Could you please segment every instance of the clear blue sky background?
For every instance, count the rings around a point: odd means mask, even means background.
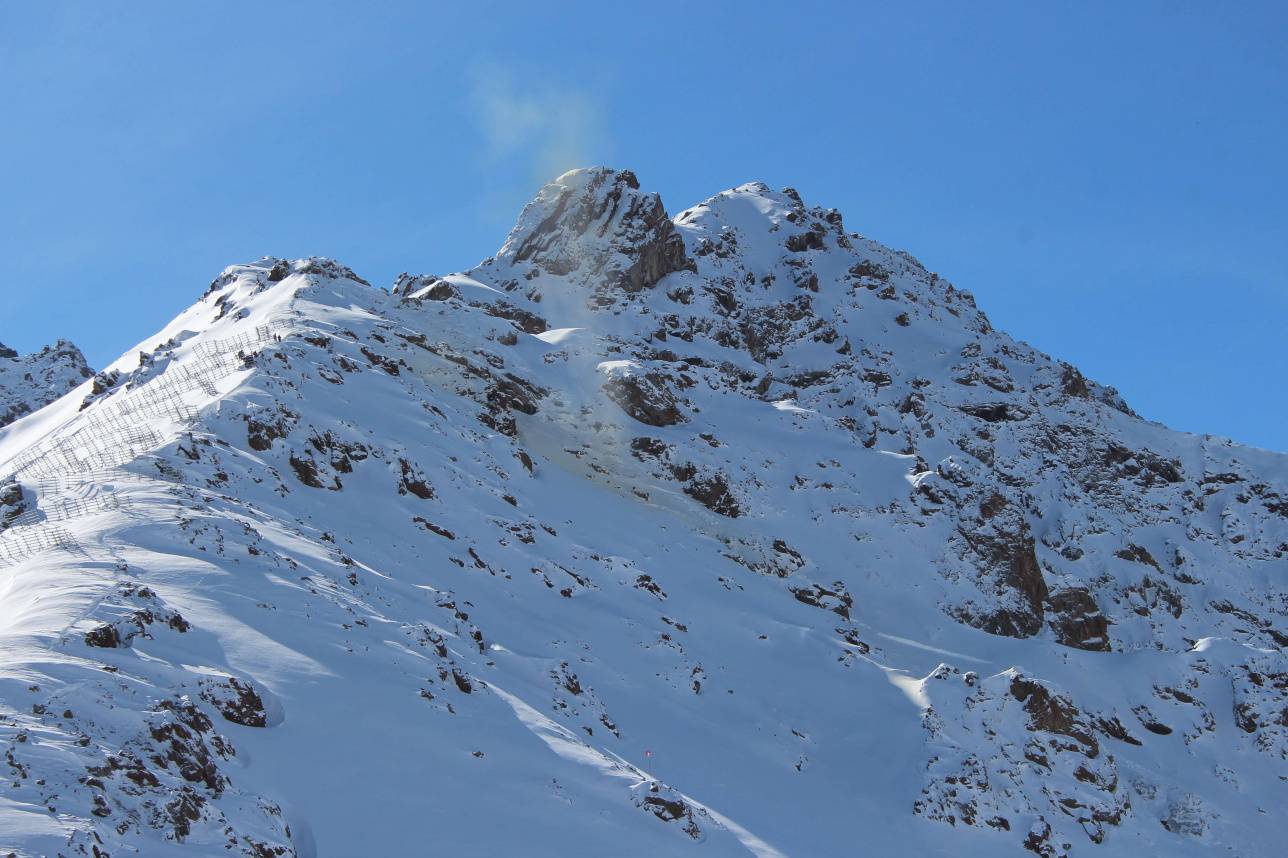
[[[383,286],[403,270],[444,273],[466,267],[496,250],[523,202],[547,179],[572,166],[600,163],[632,168],[675,212],[726,187],[754,179],[797,187],[810,202],[841,208],[850,228],[911,252],[977,298],[996,325],[1120,388],[1140,413],[1170,424],[1288,452],[1288,3],[666,3],[632,4],[474,3],[6,3],[0,11],[0,340],[26,351],[65,335],[101,366],[185,308],[226,264],[265,256],[333,255]]]

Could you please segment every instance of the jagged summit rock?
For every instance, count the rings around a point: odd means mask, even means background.
[[[69,341],[60,338],[53,345],[44,347],[39,351],[23,356],[13,349],[0,344],[0,428],[21,417],[39,409],[81,384],[93,374],[80,350]]]
[[[633,172],[599,167],[569,171],[544,187],[525,208],[495,260],[520,271],[525,282],[547,275],[566,277],[592,291],[590,306],[608,306],[621,297],[654,287],[665,275],[694,268],[686,255],[684,245],[657,194],[642,192]]]
[[[630,173],[599,168],[571,172],[541,189],[495,257],[461,273],[401,275],[387,292],[331,259],[265,260],[227,268],[199,301],[79,389],[0,431],[0,718],[3,845],[25,854],[271,855],[576,854],[844,855],[849,854],[1278,855],[1283,840],[1288,682],[1288,457],[1144,422],[1114,390],[993,327],[971,296],[909,256],[848,229],[840,213],[760,183],[742,184],[670,217]]]

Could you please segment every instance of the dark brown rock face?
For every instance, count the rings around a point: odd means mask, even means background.
[[[1049,623],[1059,642],[1063,645],[1086,650],[1106,651],[1110,650],[1108,621],[1089,592],[1081,588],[1070,588],[1052,593],[1049,597],[1048,602],[1052,615],[1049,619]]]
[[[1074,366],[1064,365],[1061,380],[1061,390],[1064,395],[1073,397],[1084,398],[1090,398],[1090,389],[1084,376]]]
[[[846,589],[843,583],[838,581],[828,587],[818,584],[789,587],[790,591],[797,600],[805,604],[832,611],[846,620],[850,620],[850,613],[853,606],[853,599]]]
[[[676,424],[685,420],[663,374],[651,372],[641,376],[628,376],[612,378],[602,386],[607,396],[633,418],[647,425],[662,427]]]
[[[1042,605],[1049,593],[1036,556],[1034,539],[1026,531],[1006,540],[994,543],[995,549],[1003,553],[1008,572],[1005,581],[1021,594],[1029,610],[1027,614],[1014,620],[1016,631],[1029,635],[1038,632],[1034,625],[1040,625],[1043,611]]]
[[[533,205],[539,208],[524,215],[540,219],[523,233],[511,236],[514,262],[529,262],[548,273],[561,275],[579,272],[593,289],[592,305],[608,305],[621,293],[631,294],[650,288],[669,273],[697,268],[687,256],[683,242],[657,194],[641,192],[633,172],[597,168],[578,172],[545,187]]]
[[[460,297],[458,290],[449,283],[444,281],[440,281],[429,287],[424,296],[427,300],[434,301],[443,301],[455,297]]]
[[[683,240],[675,229],[658,198],[654,211],[648,215],[649,220],[656,223],[652,228],[655,238],[640,247],[638,256],[634,263],[622,273],[620,282],[629,293],[652,287],[665,276],[671,273],[692,268],[693,264],[686,256]]]
[[[982,617],[966,618],[974,625],[990,633],[1013,637],[1031,637],[1042,629],[1045,603],[1050,595],[1036,555],[1034,540],[1022,518],[975,532],[959,531],[978,559],[983,576],[991,580],[1002,593],[1010,596],[1009,605]]]
[[[962,406],[961,410],[969,415],[988,422],[1004,422],[1024,419],[1028,416],[1026,412],[1007,403],[990,403],[988,404],[975,404]]]
[[[152,589],[126,581],[118,587],[116,595],[119,600],[120,615],[114,621],[103,623],[85,633],[84,639],[87,646],[103,648],[129,647],[137,637],[151,638],[153,630],[164,627],[178,633],[187,633],[192,627],[181,614],[166,605]]]
[[[1053,694],[1040,683],[1018,676],[1012,682],[1010,690],[1013,696],[1024,704],[1024,709],[1030,716],[1030,729],[1065,735],[1079,742],[1084,748],[1085,755],[1094,759],[1099,753],[1099,744],[1089,726],[1082,720],[1080,711],[1065,697]]]
[[[20,484],[12,482],[0,483],[0,530],[7,528],[16,519],[26,511],[27,507]]]
[[[269,722],[262,698],[250,683],[233,677],[229,677],[221,681],[213,680],[204,683],[200,696],[217,709],[226,720],[239,725],[251,727],[266,727]]]
[[[724,475],[716,474],[708,477],[694,478],[682,488],[685,493],[717,513],[732,518],[737,518],[742,511],[730,490]]]

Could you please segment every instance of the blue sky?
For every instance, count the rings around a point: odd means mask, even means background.
[[[746,4],[629,4],[51,3],[0,5],[0,340],[25,351],[65,335],[102,365],[189,305],[226,264],[267,256],[333,255],[381,286],[403,271],[444,273],[466,267],[496,250],[522,204],[543,181],[573,166],[600,163],[632,168],[675,212],[727,187],[755,179],[798,188],[808,201],[841,209],[849,227],[909,252],[975,296],[996,325],[1120,388],[1138,412],[1172,425],[1288,452],[1288,57],[1288,3],[1092,3]]]

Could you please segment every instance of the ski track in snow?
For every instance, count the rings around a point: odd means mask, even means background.
[[[590,747],[565,728],[557,724],[518,698],[493,685],[488,685],[490,689],[512,708],[517,718],[559,756],[577,763],[593,767],[605,775],[634,781],[633,788],[659,780],[616,755]],[[680,792],[681,796],[691,805],[707,812],[719,825],[728,830],[757,858],[788,858],[785,854],[774,848],[745,828],[692,797]]]

